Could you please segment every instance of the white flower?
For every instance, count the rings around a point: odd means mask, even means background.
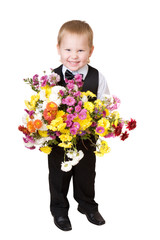
[[[40,99],[44,101],[46,101],[46,93],[44,89],[41,89],[40,93],[39,91],[40,97]]]
[[[73,166],[77,164],[78,164],[78,163],[84,156],[84,154],[82,150],[79,151],[75,150],[69,150],[66,155],[67,155],[67,157],[72,159],[71,163],[72,165]]]
[[[72,165],[70,161],[66,161],[68,162],[62,162],[61,165],[61,170],[65,172],[67,172],[71,170],[72,169]]]
[[[29,115],[26,113],[25,113],[22,118],[22,120],[23,124],[27,125],[27,123],[29,120]]]
[[[65,91],[66,91],[66,88],[62,86],[54,86],[53,88],[52,86],[51,94],[57,94],[57,96],[60,90]]]
[[[79,160],[75,158],[76,159],[74,159],[71,161],[70,162],[72,166],[74,166],[78,164],[79,162]]]
[[[83,103],[88,101],[88,100],[87,96],[84,95],[81,100],[82,100]]]
[[[68,150],[67,154],[66,152],[67,157],[72,159],[73,158],[74,150]]]
[[[48,124],[43,124],[41,128],[39,130],[43,131],[47,131],[48,130],[47,125]]]
[[[52,86],[50,97],[50,101],[56,102],[55,103],[59,106],[61,103],[61,96],[58,94],[60,90],[65,91],[66,91],[65,87],[61,86],[54,86],[53,88]]]
[[[44,138],[36,139],[35,141],[35,145],[42,145],[47,141],[52,140],[52,138],[48,137],[42,137]]]
[[[81,150],[77,152],[73,159],[74,160],[80,161],[84,156],[84,154],[82,150]]]

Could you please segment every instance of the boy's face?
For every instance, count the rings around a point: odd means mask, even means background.
[[[61,45],[57,45],[58,53],[60,55],[62,64],[72,71],[77,71],[88,63],[89,58],[91,55],[93,51],[94,47],[90,48],[88,44],[88,38],[86,34],[74,34],[67,32],[65,32],[61,41]]]

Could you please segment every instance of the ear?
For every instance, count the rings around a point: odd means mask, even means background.
[[[57,51],[60,56],[60,47],[58,43],[57,45]]]
[[[94,49],[94,46],[92,46],[90,50],[90,54],[89,56],[90,58],[92,54]]]

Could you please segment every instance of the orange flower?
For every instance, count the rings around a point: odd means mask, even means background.
[[[41,128],[43,124],[41,120],[37,119],[34,121],[34,126],[36,129],[40,129]]]
[[[58,107],[56,103],[52,102],[48,102],[50,103],[47,103],[46,108],[48,111],[57,111]]]
[[[48,111],[46,108],[43,113],[44,119],[46,120],[50,123],[52,120],[56,118],[57,112],[58,111]]]
[[[27,124],[27,128],[30,133],[32,133],[36,131],[34,124],[32,121],[29,121]]]

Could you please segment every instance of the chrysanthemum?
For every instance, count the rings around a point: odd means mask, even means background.
[[[70,161],[66,161],[68,162],[62,162],[61,165],[61,170],[65,172],[67,172],[71,170],[72,169],[72,165]]]

